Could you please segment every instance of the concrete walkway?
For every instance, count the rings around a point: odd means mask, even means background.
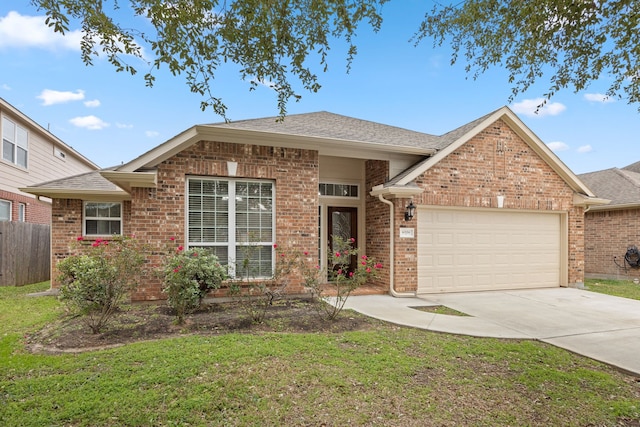
[[[640,301],[616,297],[570,288],[437,294],[409,298],[395,298],[388,295],[353,296],[348,299],[345,307],[375,318],[402,325],[434,331],[482,337],[536,339],[603,362],[640,376]],[[411,308],[441,305],[466,313],[468,317],[434,314]]]

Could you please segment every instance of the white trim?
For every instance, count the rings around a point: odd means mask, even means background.
[[[235,273],[236,251],[239,247],[253,245],[261,247],[271,246],[271,272],[275,271],[275,252],[272,247],[276,242],[276,181],[268,179],[225,177],[199,176],[187,176],[185,180],[185,245],[187,248],[196,247],[226,247],[228,271],[230,277],[235,277]],[[189,236],[189,182],[193,180],[212,181],[226,182],[228,185],[228,194],[229,200],[227,213],[228,217],[227,228],[227,242],[191,242]],[[237,191],[236,187],[237,183],[246,183],[267,184],[271,185],[271,241],[249,242],[239,242],[236,240],[237,222],[236,224],[237,208],[236,204],[237,198]]]
[[[26,204],[24,203],[19,203],[18,206],[18,221],[21,222],[25,222],[26,220]]]
[[[93,238],[108,237],[114,236],[111,234],[87,234],[86,227],[86,223],[88,220],[105,221],[120,221],[120,233],[116,235],[123,235],[124,227],[123,213],[124,207],[122,201],[91,201],[83,201],[82,208],[82,236]],[[91,217],[86,215],[86,206],[91,203],[98,204],[114,203],[120,205],[120,217]]]
[[[284,148],[291,148],[318,151],[319,155],[355,158],[370,160],[388,160],[399,153],[425,156],[435,153],[434,149],[427,148],[394,146],[378,143],[356,141],[333,138],[314,137],[280,133],[219,127],[215,125],[195,125],[162,144],[133,160],[117,168],[120,171],[131,172],[141,169],[150,169],[199,141],[211,141]]]

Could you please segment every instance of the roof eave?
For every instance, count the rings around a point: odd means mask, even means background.
[[[95,201],[118,201],[131,200],[130,194],[122,190],[99,190],[77,189],[49,188],[29,187],[25,187],[18,190],[40,197],[47,197],[53,199],[75,199]]]
[[[627,203],[623,204],[611,204],[592,206],[589,211],[596,211],[613,210],[636,209],[640,209],[640,203]]]
[[[377,197],[381,195],[386,198],[410,198],[414,196],[418,195],[424,192],[424,189],[416,186],[385,186],[381,184],[372,188],[370,195],[374,197]]]
[[[118,171],[129,172],[156,167],[160,163],[168,159],[193,144],[202,140],[275,147],[308,149],[317,151],[322,155],[342,156],[374,160],[386,160],[390,154],[433,155],[437,150],[430,148],[389,145],[377,143],[330,138],[326,138],[260,131],[217,127],[213,125],[196,125],[139,157],[117,168]]]
[[[573,202],[574,206],[580,206],[592,208],[594,209],[601,206],[605,206],[609,204],[611,200],[601,198],[585,196],[584,194],[574,193]]]
[[[157,188],[157,172],[132,172],[110,171],[99,171],[101,176],[113,183],[127,192],[129,194],[134,187],[142,188]]]

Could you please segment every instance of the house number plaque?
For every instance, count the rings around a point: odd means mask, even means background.
[[[413,228],[400,228],[400,238],[414,238],[415,236],[415,229]]]

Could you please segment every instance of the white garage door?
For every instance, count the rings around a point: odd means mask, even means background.
[[[560,285],[561,237],[561,214],[539,213],[493,210],[482,211],[470,209],[432,209],[421,207],[418,216],[418,293],[431,293],[557,287]]]

